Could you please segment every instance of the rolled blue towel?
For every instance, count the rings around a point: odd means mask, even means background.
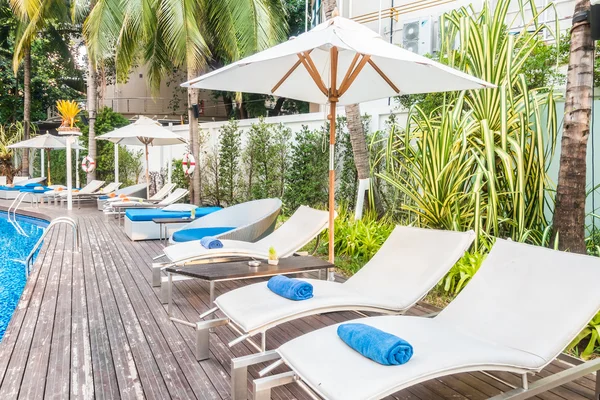
[[[358,323],[346,323],[338,326],[337,333],[340,338],[350,347],[364,356],[382,365],[399,365],[404,364],[409,361],[413,354],[413,348],[408,342],[396,336],[367,325]]]
[[[274,293],[285,298],[296,301],[306,300],[313,297],[313,286],[308,282],[297,279],[293,279],[280,275],[272,277],[268,282],[267,287]]]
[[[221,241],[213,236],[206,236],[201,239],[200,240],[200,244],[207,249],[218,249],[223,248],[223,245]]]

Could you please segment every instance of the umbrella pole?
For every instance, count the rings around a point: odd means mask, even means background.
[[[47,163],[47,185],[49,186],[51,185],[51,181],[50,162],[50,149],[45,150],[47,160],[46,165]]]
[[[147,199],[150,197],[149,192],[149,187],[150,183],[149,176],[149,159],[148,148],[148,144],[145,145],[145,149],[146,169],[146,173],[147,193]]]
[[[333,264],[335,262],[334,251],[334,229],[335,207],[335,147],[336,125],[336,102],[332,101],[330,104],[330,140],[329,163],[329,250],[329,262]]]

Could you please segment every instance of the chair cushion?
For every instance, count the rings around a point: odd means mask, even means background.
[[[52,190],[52,189],[47,187],[43,187],[39,186],[41,187],[29,187],[22,189],[21,188],[21,192],[25,192],[29,193],[40,194],[45,193]]]
[[[191,204],[172,204],[163,208],[164,211],[169,212],[189,212],[196,207],[195,205]]]
[[[178,218],[191,217],[191,211],[183,212],[168,212],[161,209],[151,208],[143,208],[137,209],[133,208],[131,209],[127,209],[125,213],[126,217],[133,221],[139,222],[142,221],[151,221],[155,218]],[[205,208],[201,207],[196,209],[196,217],[199,218],[209,214],[217,210],[217,209],[209,207]]]
[[[23,186],[16,186],[12,187],[6,186],[2,186],[1,185],[0,190],[9,191],[18,191],[24,188]]]
[[[185,229],[174,232],[173,237],[174,242],[185,242],[195,240],[199,240],[207,236],[216,236],[234,229],[233,227],[208,227],[204,228],[197,228]]]
[[[346,345],[336,334],[337,325],[329,326],[309,333],[287,342],[277,350],[287,364],[312,388],[324,398],[335,400],[349,400],[382,398],[404,388],[426,380],[455,373],[482,370],[499,370],[503,371],[528,370],[537,370],[546,363],[543,359],[532,354],[493,343],[483,341],[478,338],[464,334],[434,319],[400,316],[362,318],[360,322],[401,337],[413,345],[414,351],[412,359],[404,365],[392,366],[384,366],[366,358]]]

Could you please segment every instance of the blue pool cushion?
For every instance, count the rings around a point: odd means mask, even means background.
[[[406,341],[394,335],[365,324],[359,323],[346,323],[338,326],[337,333],[340,338],[349,346],[356,351],[366,357],[380,364],[388,366],[405,364],[410,360],[413,354],[413,347]]]
[[[216,236],[234,229],[233,227],[207,227],[203,228],[195,228],[185,229],[174,232],[173,237],[174,242],[185,242],[190,241],[199,240],[207,236]]]
[[[33,188],[37,186],[40,186],[40,183],[29,183],[24,186],[28,188]]]
[[[9,191],[20,191],[20,190],[25,188],[26,187],[20,186],[9,187],[7,186],[0,186],[0,190]]]
[[[38,194],[42,194],[47,192],[53,190],[52,188],[41,186],[35,186],[38,187],[42,187],[42,189],[37,189],[34,187],[27,187],[23,189],[21,189],[21,192],[24,192]]]
[[[125,216],[130,220],[136,222],[152,221],[152,219],[159,218],[177,218],[190,217],[192,212],[168,212],[161,209],[145,208],[136,209],[135,207],[130,209],[126,209]],[[222,209],[218,207],[201,207],[196,209],[196,219]]]

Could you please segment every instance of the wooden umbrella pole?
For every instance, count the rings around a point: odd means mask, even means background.
[[[336,107],[338,100],[337,77],[338,51],[337,47],[332,47],[330,51],[330,63],[331,69],[329,94],[330,108],[329,119],[330,117],[330,136],[329,169],[329,256],[329,262],[333,264],[335,262],[334,243],[334,230],[335,208],[335,153],[336,131]],[[332,272],[328,278],[333,281],[334,277]]]

